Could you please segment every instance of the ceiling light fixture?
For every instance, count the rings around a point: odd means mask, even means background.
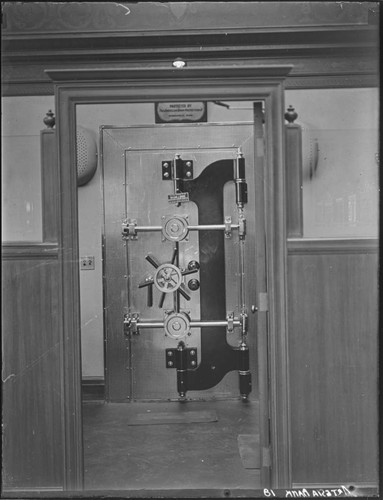
[[[178,57],[172,62],[172,66],[179,69],[186,67],[187,65],[186,60],[185,62],[182,58]]]

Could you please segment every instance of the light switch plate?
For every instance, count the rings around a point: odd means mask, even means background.
[[[93,256],[82,256],[84,257],[80,257],[80,269],[83,270],[94,270],[95,268],[95,257]]]

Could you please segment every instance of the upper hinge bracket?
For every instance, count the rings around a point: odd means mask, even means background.
[[[162,161],[161,168],[162,166],[162,180],[173,180],[178,179],[189,180],[193,179],[194,175],[193,166],[193,160],[184,160],[178,157],[173,160],[168,160]]]

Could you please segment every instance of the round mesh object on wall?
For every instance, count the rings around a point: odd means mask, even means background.
[[[90,131],[83,127],[79,126],[78,125],[76,135],[77,170],[77,182],[78,186],[82,186],[89,182],[94,175],[97,168],[97,147],[96,142]]]

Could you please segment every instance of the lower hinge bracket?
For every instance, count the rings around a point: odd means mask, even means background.
[[[197,366],[197,348],[186,348],[187,369],[195,369]],[[166,368],[179,368],[177,365],[176,359],[177,348],[167,348],[166,351]]]

